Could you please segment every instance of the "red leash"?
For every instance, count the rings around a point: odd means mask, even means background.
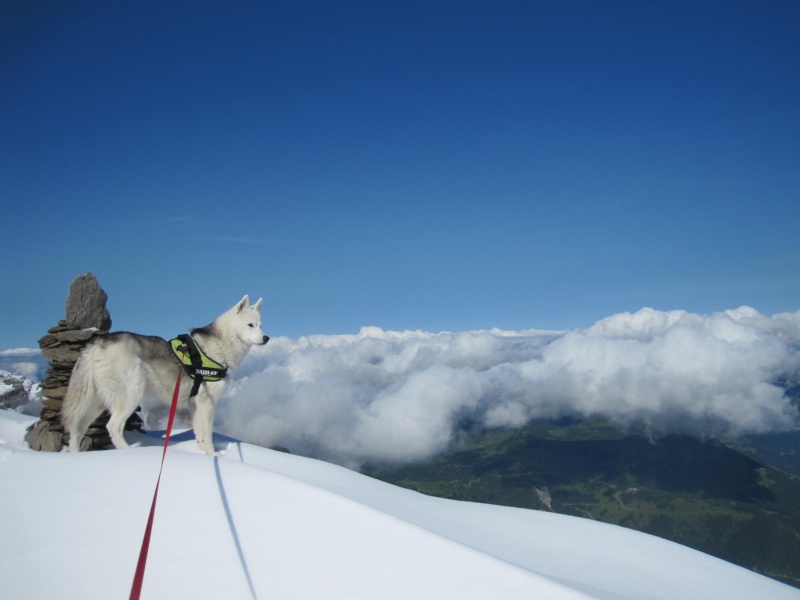
[[[159,474],[153,497],[146,528],[144,535],[134,578],[129,599],[136,600],[140,598],[150,541],[161,475],[163,468],[164,461],[170,437],[177,406],[183,367],[179,365],[179,371],[173,395],[165,437]]]

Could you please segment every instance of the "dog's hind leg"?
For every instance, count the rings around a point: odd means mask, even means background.
[[[81,448],[81,443],[87,430],[93,421],[102,414],[102,406],[97,405],[86,408],[86,412],[78,416],[75,421],[71,422],[67,430],[69,434],[69,452],[79,452]]]
[[[124,381],[117,379],[108,382],[105,388],[105,403],[111,415],[106,426],[112,442],[116,449],[125,449],[130,447],[124,438],[123,432],[125,424],[130,416],[135,410],[144,393],[144,381],[133,368]]]
[[[102,412],[103,408],[102,403],[97,393],[93,371],[92,356],[82,356],[73,371],[67,393],[62,406],[61,419],[65,430],[69,435],[69,451],[74,452],[80,451],[82,440],[89,426]]]

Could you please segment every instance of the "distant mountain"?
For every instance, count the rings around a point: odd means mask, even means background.
[[[800,478],[757,461],[713,439],[704,440],[684,435],[670,435],[653,441],[643,435],[625,435],[603,422],[575,422],[537,423],[525,429],[472,432],[464,442],[464,449],[446,454],[424,464],[396,467],[367,467],[363,472],[382,480],[439,497],[551,511],[629,527],[692,547],[800,588]]]
[[[764,435],[747,436],[728,444],[728,445],[759,462],[774,466],[793,475],[800,477],[800,431],[791,431],[793,432],[776,433]]]
[[[40,400],[41,396],[39,386],[33,381],[17,373],[0,370],[0,408],[13,410],[31,415],[38,415],[41,408]]]
[[[735,449],[760,462],[777,467],[794,475],[800,477],[800,430],[786,432],[746,436],[727,444]],[[800,384],[787,382],[779,382],[785,389],[786,396],[800,409]]]

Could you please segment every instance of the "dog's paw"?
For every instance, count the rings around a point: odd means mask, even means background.
[[[218,455],[213,445],[209,443],[203,443],[205,444],[198,443],[199,449],[204,453],[211,456],[216,456]]]

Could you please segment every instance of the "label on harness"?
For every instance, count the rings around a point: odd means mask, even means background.
[[[219,377],[219,369],[215,369],[195,368],[195,374],[202,375],[206,378],[215,377]]]
[[[187,335],[182,335],[177,338],[170,340],[171,349],[181,362],[186,373],[193,379],[199,379],[203,381],[218,381],[224,378],[228,372],[226,367],[209,358],[202,350],[196,342]]]

